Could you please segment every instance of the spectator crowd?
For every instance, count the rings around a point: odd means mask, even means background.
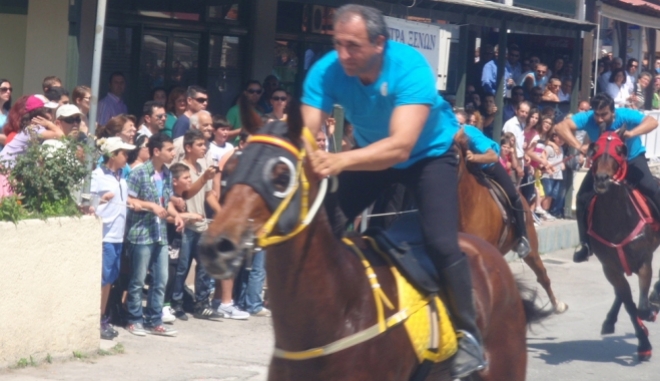
[[[138,116],[130,115],[123,99],[127,80],[121,72],[114,72],[108,78],[109,92],[99,101],[96,128],[89,125],[91,88],[77,85],[70,94],[57,77],[44,78],[42,92],[13,100],[10,80],[0,79],[0,165],[11,170],[13,163],[33,142],[58,147],[58,139],[65,137],[80,141],[94,137],[99,156],[92,173],[89,213],[95,213],[103,222],[101,313],[100,331],[102,338],[111,340],[118,334],[113,325],[123,325],[133,335],[177,336],[174,321],[187,321],[190,313],[196,319],[247,319],[251,316],[271,316],[262,295],[266,279],[264,251],[257,252],[250,269],[242,269],[236,279],[216,281],[208,275],[198,261],[197,242],[221,207],[222,171],[227,160],[246,143],[237,103],[223,116],[208,112],[209,94],[203,87],[155,89]],[[572,187],[573,172],[586,164],[585,158],[569,147],[554,130],[554,125],[570,115],[560,115],[553,105],[571,100],[573,84],[572,66],[566,57],[558,57],[549,66],[535,56],[523,57],[519,46],[508,47],[503,87],[507,100],[503,110],[504,125],[499,143],[500,161],[531,206],[538,223],[564,217],[566,192]],[[630,58],[623,69],[623,59],[603,59],[598,61],[598,77],[593,80],[599,91],[606,91],[615,101],[617,107],[643,109],[650,94],[654,108],[660,107],[660,68],[650,71],[641,70],[637,61]],[[468,85],[464,109],[456,109],[460,124],[475,126],[490,137],[498,109],[495,103],[497,64],[495,49],[488,45],[482,48],[481,62],[476,64],[481,86]],[[276,76],[268,76],[263,83],[255,80],[247,81],[241,95],[264,120],[284,120],[292,96],[281,87]],[[345,120],[342,142],[333,141],[335,121],[330,117],[316,138],[321,149],[346,150],[353,148],[352,126]],[[13,194],[7,175],[0,175],[0,197]],[[185,284],[194,261],[194,292]],[[579,103],[579,113],[591,109],[587,100]],[[577,137],[584,143],[584,134]]]

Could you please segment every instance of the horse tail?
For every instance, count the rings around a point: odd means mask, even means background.
[[[520,280],[516,280],[517,287],[522,300],[527,325],[531,327],[531,325],[539,323],[553,314],[554,310],[547,310],[537,305],[536,301],[539,299],[537,290],[530,287],[525,284]]]

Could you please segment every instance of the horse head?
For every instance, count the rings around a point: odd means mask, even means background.
[[[250,256],[256,246],[262,247],[288,239],[302,230],[309,209],[310,195],[317,190],[317,185],[308,181],[311,175],[303,164],[306,155],[302,139],[309,141],[310,147],[317,147],[310,133],[303,133],[303,120],[299,105],[292,103],[286,121],[271,121],[265,124],[249,104],[245,97],[241,97],[239,105],[243,127],[250,135],[245,148],[227,162],[223,176],[224,190],[222,208],[200,241],[200,260],[208,273],[220,279],[230,278],[237,272],[245,258]]]
[[[624,127],[616,131],[607,131],[594,143],[590,144],[588,155],[592,160],[592,171],[594,178],[594,191],[599,194],[606,193],[612,183],[617,183],[621,181],[625,178],[627,169],[627,148],[624,142],[623,137]]]

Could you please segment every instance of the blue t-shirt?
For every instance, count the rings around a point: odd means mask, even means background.
[[[631,130],[637,127],[645,117],[643,113],[635,110],[624,108],[616,108],[613,123],[606,129],[609,131],[615,131],[625,124],[627,130]],[[596,142],[602,133],[594,118],[594,111],[576,113],[571,117],[578,130],[582,130],[586,131],[591,141]],[[645,148],[642,144],[640,137],[637,136],[626,140],[626,145],[628,149],[628,162],[646,152]]]
[[[177,119],[172,129],[172,138],[175,139],[184,135],[190,128],[190,120],[185,114],[181,114]]]
[[[475,153],[480,154],[485,154],[488,150],[492,150],[499,156],[500,152],[500,148],[498,144],[494,141],[485,136],[484,133],[477,128],[470,125],[464,125],[463,128],[465,134],[468,138],[468,143],[469,149]],[[492,166],[496,163],[488,163],[484,164],[481,164],[481,168],[487,168]]]
[[[339,61],[337,51],[332,51],[316,62],[306,77],[302,102],[328,113],[332,111],[334,103],[344,107],[346,118],[354,125],[354,135],[358,146],[363,147],[388,137],[392,113],[397,106],[417,104],[430,105],[430,114],[408,160],[393,166],[397,168],[405,168],[424,158],[441,156],[447,152],[459,127],[450,105],[438,94],[435,86],[436,79],[430,66],[424,57],[411,46],[392,41],[387,41],[380,76],[373,84],[363,85],[358,77],[350,77],[346,74]]]

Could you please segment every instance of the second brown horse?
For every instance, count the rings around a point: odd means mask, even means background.
[[[508,253],[513,247],[517,240],[511,221],[505,223],[500,208],[484,183],[473,174],[465,159],[465,153],[467,149],[467,138],[461,130],[455,137],[457,153],[460,157],[459,164],[459,210],[460,216],[459,231],[475,235],[497,247],[502,254]],[[567,305],[556,298],[553,292],[550,279],[540,257],[538,239],[529,207],[523,197],[522,200],[526,214],[526,220],[527,232],[531,248],[531,253],[523,259],[536,275],[538,283],[544,288],[556,313],[562,313],[569,309]],[[501,239],[505,233],[505,239]]]

